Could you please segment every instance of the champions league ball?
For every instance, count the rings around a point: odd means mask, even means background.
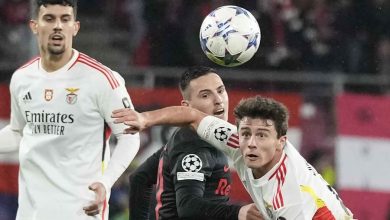
[[[240,65],[250,60],[259,48],[261,37],[260,28],[255,18],[249,11],[237,6],[228,5],[220,7],[213,11],[204,19],[200,29],[200,40],[201,48],[210,60],[220,65],[228,67],[232,67]]]

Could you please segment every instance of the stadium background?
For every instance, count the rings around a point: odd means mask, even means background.
[[[386,220],[390,219],[390,121],[388,114],[390,107],[390,0],[243,0],[239,1],[217,0],[186,1],[178,0],[79,0],[79,19],[81,23],[81,30],[75,41],[75,47],[121,73],[126,80],[129,92],[137,109],[141,111],[180,103],[180,96],[175,83],[185,67],[197,64],[209,65],[221,71],[229,92],[231,109],[241,98],[256,94],[270,96],[286,103],[292,114],[288,136],[301,152],[338,191],[347,206],[351,208],[358,219]],[[256,16],[261,27],[262,39],[260,49],[251,61],[238,68],[225,69],[210,63],[200,49],[198,38],[199,27],[205,15],[218,5],[234,4],[248,9]],[[27,27],[30,11],[30,0],[0,0],[0,127],[7,125],[9,118],[9,79],[15,69],[37,53],[34,40]],[[127,219],[127,178],[130,172],[148,156],[164,143],[172,128],[160,126],[142,133],[142,146],[137,157],[113,189],[111,201],[111,220]],[[0,220],[14,219],[17,202],[17,153],[11,154],[0,154]],[[233,200],[239,202],[248,201],[248,197],[240,185],[239,180],[235,179],[232,195]]]

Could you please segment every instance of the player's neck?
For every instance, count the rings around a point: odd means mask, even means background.
[[[41,58],[42,68],[47,72],[53,72],[61,68],[68,63],[71,59],[73,55],[73,50],[68,50],[63,53],[58,55],[54,55],[49,53],[41,53]]]
[[[271,161],[263,166],[259,168],[252,169],[252,172],[255,179],[258,179],[262,177],[270,171],[274,166],[278,164],[282,157],[283,153],[282,149],[281,151],[277,151],[276,150],[275,155]]]

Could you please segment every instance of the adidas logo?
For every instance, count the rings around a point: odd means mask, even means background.
[[[26,96],[23,97],[23,101],[27,102],[25,101],[31,101],[32,99],[30,92],[26,92],[28,93],[24,95]]]

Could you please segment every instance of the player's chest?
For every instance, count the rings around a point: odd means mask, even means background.
[[[92,112],[97,109],[97,101],[98,95],[95,89],[84,80],[67,79],[59,80],[47,80],[39,79],[27,83],[21,84],[17,92],[17,101],[21,111],[28,112],[42,112],[42,111],[54,113],[64,113],[81,115],[85,113]]]

